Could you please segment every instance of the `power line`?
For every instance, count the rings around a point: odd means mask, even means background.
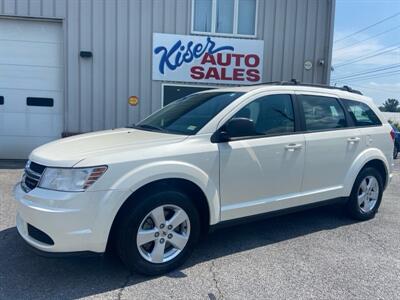
[[[395,76],[399,74],[400,74],[400,71],[391,71],[393,72],[389,72],[380,74],[371,75],[363,77],[354,78],[350,79],[345,79],[334,81],[337,82],[344,84],[349,82],[369,80],[374,79],[378,79],[386,77]]]
[[[360,77],[351,79],[346,79],[338,80],[338,82],[356,81],[362,80],[366,80],[371,79],[384,77],[391,76],[395,75],[400,74],[400,72],[399,70],[395,70],[397,71],[393,71],[379,74],[368,75],[364,77]]]
[[[363,59],[366,58],[372,55],[378,55],[376,54],[386,53],[386,50],[391,50],[388,52],[395,50],[400,47],[395,47],[399,45],[397,41],[395,44],[388,46],[383,47],[377,50],[370,52],[363,56],[359,56],[359,57],[354,59],[350,59],[346,61],[342,62],[335,66],[336,67],[342,66],[343,65],[352,63],[353,61],[355,62],[361,59],[361,60],[365,60]],[[393,48],[394,47],[396,48]]]
[[[377,78],[381,78],[395,75],[399,74],[400,76],[400,71],[398,70],[395,71],[387,72],[379,74],[368,75],[364,77],[362,77],[346,79],[337,80],[337,82],[349,82],[356,81],[373,79]]]
[[[399,91],[394,90],[384,89],[376,87],[370,87],[357,84],[352,84],[352,86],[355,86],[359,88],[365,89],[369,89],[378,91],[382,91],[392,93],[398,93],[400,90],[400,86],[398,90]]]
[[[400,25],[391,28],[387,30],[377,34],[369,37],[363,40],[355,42],[355,43],[349,45],[336,49],[333,50],[335,51],[339,51],[350,48],[354,47],[354,46],[377,37],[400,28]]]
[[[371,69],[367,69],[361,72],[356,73],[344,74],[336,78],[337,79],[342,79],[344,78],[353,77],[369,73],[372,73],[381,71],[394,68],[400,67],[400,64],[394,64],[383,67],[375,68]]]
[[[385,67],[370,69],[366,70],[362,72],[350,74],[340,77],[333,79],[336,80],[344,79],[348,78],[357,77],[361,75],[367,74],[380,72],[386,70],[400,67],[400,64],[393,64],[395,65],[390,65]]]
[[[399,49],[400,47],[396,45],[392,45],[392,46],[382,48],[373,54],[361,57],[353,60],[349,60],[335,66],[333,67],[337,69],[338,68],[351,64],[361,61],[388,53],[393,51]],[[396,46],[398,47],[395,47]],[[396,48],[393,48],[394,47]]]
[[[334,41],[334,43],[338,43],[339,42],[347,39],[350,37],[365,31],[388,20],[393,18],[399,15],[400,15],[400,12],[398,12],[394,14],[379,21],[375,23],[361,29],[355,32],[344,37]]]

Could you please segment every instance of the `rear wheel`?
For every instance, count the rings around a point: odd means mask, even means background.
[[[350,216],[358,220],[365,220],[372,219],[375,215],[380,205],[382,197],[383,191],[383,182],[381,174],[375,169],[370,167],[367,167],[361,171],[356,180],[353,187],[347,206],[347,210]]]
[[[132,270],[148,275],[156,275],[168,272],[180,266],[190,255],[199,237],[200,231],[200,221],[198,213],[194,205],[187,195],[178,191],[163,191],[152,195],[141,197],[137,201],[136,205],[128,209],[122,217],[117,234],[117,247],[119,255],[124,263]]]

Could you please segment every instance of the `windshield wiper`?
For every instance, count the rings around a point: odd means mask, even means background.
[[[131,126],[134,128],[138,128],[147,129],[153,131],[165,132],[168,131],[163,128],[158,126],[145,124],[141,124],[139,125],[135,125]]]

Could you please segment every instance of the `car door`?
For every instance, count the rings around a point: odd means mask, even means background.
[[[257,214],[280,209],[295,205],[295,198],[301,190],[301,186],[305,153],[304,135],[297,132],[293,99],[289,94],[272,94],[268,95],[261,95],[250,101],[235,113],[231,118],[248,118],[253,120],[258,135],[242,137],[235,137],[230,142],[219,143],[220,165],[221,220],[227,220]]]
[[[307,194],[310,202],[325,200],[343,196],[344,182],[346,175],[355,159],[364,148],[365,142],[360,130],[350,126],[344,108],[338,99],[332,95],[296,93],[296,98],[303,117],[303,123],[306,148],[305,165],[303,180],[303,193]]]

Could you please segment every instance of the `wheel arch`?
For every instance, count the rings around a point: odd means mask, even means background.
[[[207,234],[210,224],[210,217],[211,213],[207,197],[203,190],[196,184],[188,179],[178,178],[165,178],[149,182],[131,193],[127,199],[122,204],[119,208],[113,220],[109,233],[107,244],[107,248],[111,248],[115,235],[115,231],[124,212],[132,208],[135,203],[135,200],[142,196],[150,193],[154,193],[154,191],[171,190],[181,191],[188,195],[192,199],[194,204],[200,215],[201,225],[201,234]]]
[[[373,167],[378,170],[381,174],[384,182],[385,189],[389,181],[389,163],[387,159],[381,150],[377,149],[367,149],[359,155],[350,168],[350,169],[345,178],[345,192],[346,196],[349,196],[352,190],[355,181],[358,175],[361,171],[367,167]]]
[[[375,169],[381,174],[383,181],[384,186],[386,186],[388,180],[388,176],[389,176],[387,168],[385,164],[382,160],[378,159],[372,159],[365,164],[361,170],[362,170],[368,167],[371,167]]]

